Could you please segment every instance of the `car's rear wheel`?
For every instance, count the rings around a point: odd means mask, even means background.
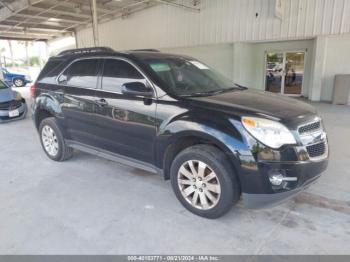
[[[16,77],[13,81],[13,84],[17,87],[23,87],[25,85],[23,79],[17,78]]]
[[[176,196],[183,205],[190,211],[197,215],[208,218],[217,218],[227,213],[238,200],[240,196],[240,187],[233,169],[224,153],[215,147],[208,145],[197,145],[186,149],[178,154],[174,160],[171,167],[171,183]]]
[[[66,145],[61,132],[54,117],[50,117],[43,119],[39,126],[39,131],[41,143],[44,150],[47,156],[51,159],[55,161],[63,161],[69,159],[72,155],[73,151],[74,150]]]

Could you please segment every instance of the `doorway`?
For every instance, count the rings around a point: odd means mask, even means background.
[[[266,67],[265,90],[271,92],[278,93],[286,95],[295,96],[300,96],[302,93],[304,76],[305,66],[305,51],[297,52],[266,52]]]

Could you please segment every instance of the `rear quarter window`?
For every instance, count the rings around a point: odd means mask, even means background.
[[[59,68],[62,63],[63,65],[64,60],[49,60],[45,65],[38,77],[38,81],[46,83],[54,83],[56,78],[58,74],[59,73],[57,69]]]
[[[79,87],[93,89],[97,87],[98,74],[99,66],[100,59],[96,59],[90,58],[92,59],[83,59],[72,63],[60,76],[58,80],[59,84],[76,87]]]

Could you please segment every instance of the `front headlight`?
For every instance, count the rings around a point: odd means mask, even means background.
[[[27,76],[26,74],[25,79],[29,81],[31,80],[31,77],[28,75]]]
[[[15,100],[20,101],[18,100],[22,100],[22,97],[20,93],[18,92],[16,92]]]
[[[295,144],[296,141],[292,133],[283,125],[278,122],[262,118],[250,117],[242,117],[241,121],[246,130],[255,138],[259,141],[267,146],[275,149],[279,148],[283,145],[290,144]]]

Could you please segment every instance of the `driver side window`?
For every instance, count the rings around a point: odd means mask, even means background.
[[[146,84],[146,81],[142,74],[133,66],[129,63],[125,61],[116,59],[106,59],[105,61],[103,73],[102,78],[102,89],[106,91],[110,91],[114,92],[121,93],[121,88],[124,83],[137,82],[141,82]]]

